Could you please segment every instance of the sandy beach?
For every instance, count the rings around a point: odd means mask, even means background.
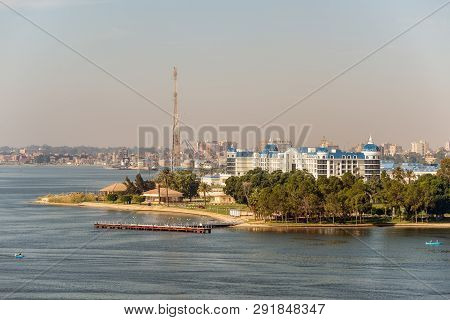
[[[150,206],[135,204],[120,204],[96,202],[68,203],[54,203],[43,200],[45,199],[35,200],[35,203],[43,205],[61,206],[94,208],[110,210],[127,211],[156,214],[161,213],[168,213],[166,212],[202,216],[209,217],[218,221],[229,223],[238,224],[246,222],[246,219],[233,217],[231,216],[200,210],[183,208],[172,206],[168,207],[166,206],[154,205]]]
[[[281,230],[315,228],[339,228],[344,229],[365,228],[384,227],[407,228],[435,228],[450,229],[450,223],[397,223],[375,224],[369,223],[351,224],[309,223],[311,224],[275,223],[254,220],[250,217],[243,217],[239,218],[207,211],[192,209],[182,208],[174,206],[170,207],[157,205],[150,206],[134,204],[120,204],[96,202],[68,203],[52,203],[47,201],[43,198],[35,201],[35,203],[43,205],[62,206],[94,208],[110,210],[127,211],[156,214],[173,213],[202,216],[209,217],[218,221],[228,223],[234,224],[233,228],[237,228],[251,230],[262,230],[266,231],[273,230]]]

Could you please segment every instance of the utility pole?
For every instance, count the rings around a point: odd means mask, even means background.
[[[173,69],[174,92],[173,101],[174,101],[173,118],[173,127],[172,134],[173,132],[172,143],[172,159],[171,163],[172,171],[174,170],[174,167],[180,167],[180,139],[179,116],[178,105],[177,82],[177,69],[175,66]]]

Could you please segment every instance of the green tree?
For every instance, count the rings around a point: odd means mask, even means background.
[[[242,177],[232,176],[226,180],[224,189],[224,193],[234,198],[236,202],[242,204],[246,203],[246,199],[242,191],[242,186],[241,188],[242,182]]]
[[[401,208],[402,208],[404,204],[405,190],[405,186],[404,182],[399,181],[397,176],[397,179],[391,181],[388,186],[387,193],[387,203],[390,208],[391,208],[392,212],[392,217],[393,217],[399,213],[400,219],[402,219],[401,212]]]
[[[182,193],[184,197],[188,198],[191,202],[193,197],[197,196],[200,182],[195,173],[187,170],[184,170],[175,172],[172,187],[176,190]]]
[[[265,222],[266,219],[271,219],[275,210],[271,205],[272,205],[270,201],[269,201],[271,193],[272,193],[272,188],[268,187],[267,187],[252,193],[250,199],[254,200],[254,203],[252,205],[256,207],[256,211],[258,215],[258,218],[263,218]]]
[[[118,195],[113,193],[109,193],[108,195],[107,193],[106,199],[107,201],[114,202],[118,199]]]
[[[363,181],[362,179],[357,179],[351,188],[347,189],[347,204],[349,208],[351,208],[352,212],[356,217],[356,223],[359,217],[362,223],[362,217],[364,213],[368,213],[371,209],[372,205],[371,204],[370,197],[367,185]]]
[[[288,193],[284,185],[280,184],[273,187],[270,194],[268,199],[270,207],[275,214],[282,217],[282,220],[287,221],[289,216],[290,210],[288,199]]]
[[[248,205],[250,194],[251,196],[252,188],[252,183],[249,181],[244,181],[242,184],[242,190],[246,200],[247,205]]]
[[[138,191],[134,183],[130,180],[128,176],[126,176],[125,180],[124,184],[125,183],[127,190],[126,188],[126,193],[129,194],[138,194]]]
[[[138,173],[135,178],[135,181],[133,182],[127,177],[125,178],[125,182],[124,182],[127,188],[126,193],[127,194],[139,194],[137,195],[144,193],[144,192],[155,188],[155,182],[150,180],[147,180],[147,181],[143,179],[140,173]]]
[[[441,177],[447,180],[448,181],[450,181],[450,158],[444,158],[440,163],[440,168],[437,173],[437,176]]]
[[[396,167],[392,172],[393,179],[400,182],[404,182],[405,177],[405,173],[403,169],[400,167]]]
[[[307,223],[309,222],[309,218],[315,213],[319,213],[319,218],[321,221],[320,209],[321,211],[320,205],[321,207],[321,200],[317,194],[313,193],[308,193],[302,199],[304,211],[306,215],[306,219]]]
[[[141,194],[148,190],[153,189],[155,188],[155,184],[154,181],[147,180],[147,181],[143,179],[140,173],[139,172],[136,176],[135,181],[135,186],[139,194]]]
[[[404,198],[406,212],[408,216],[408,218],[411,218],[411,213],[414,213],[415,221],[417,224],[418,220],[418,215],[419,209],[420,211],[423,206],[423,200],[422,195],[423,191],[422,191],[419,183],[410,183],[407,187],[405,194],[405,200]]]
[[[343,183],[344,188],[351,188],[356,181],[356,177],[352,174],[348,172],[347,172],[342,175],[341,179]]]
[[[125,204],[131,204],[132,198],[132,196],[130,195],[120,195],[117,200],[117,202],[119,202]]]
[[[432,175],[430,174],[426,174],[421,176],[420,176],[417,182],[419,184],[421,191],[421,195],[423,203],[423,208],[427,215],[432,214],[441,214],[441,215],[450,209],[450,194],[449,187],[450,183],[445,177]]]
[[[309,215],[312,213],[307,210],[310,209],[309,203],[310,205],[311,199],[305,200],[305,198],[308,194],[315,193],[316,195],[320,193],[316,184],[314,177],[310,174],[304,171],[293,171],[289,176],[285,183],[288,196],[287,201],[290,209],[294,216],[296,223],[300,217],[305,218],[309,222]]]
[[[378,193],[377,198],[380,203],[383,204],[384,210],[384,216],[386,219],[387,215],[387,210],[389,206],[388,204],[389,198],[389,188],[392,180],[389,176],[386,171],[382,171],[380,181],[381,185],[381,189]]]
[[[170,202],[169,197],[169,193],[168,191],[172,182],[173,182],[173,173],[167,168],[166,168],[162,170],[157,177],[156,180],[159,184],[159,185],[162,184],[166,190],[166,204],[167,206],[171,205],[168,203]],[[161,196],[159,189],[158,191],[160,198]]]
[[[339,193],[329,193],[325,198],[324,208],[327,215],[332,217],[332,222],[334,225],[335,221],[335,218],[340,215],[343,211],[343,205],[341,200],[339,197]]]
[[[132,203],[136,204],[140,204],[145,201],[145,197],[143,196],[137,195],[133,195],[132,198]]]
[[[411,170],[406,170],[404,174],[404,176],[407,180],[407,182],[409,185],[414,178],[415,178],[415,175],[413,171]]]
[[[204,202],[205,208],[206,206],[207,197],[206,199],[206,193],[211,191],[211,186],[209,184],[202,182],[201,182],[199,186],[199,187],[198,191],[202,193],[203,193]]]

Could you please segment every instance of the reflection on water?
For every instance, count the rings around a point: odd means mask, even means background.
[[[20,167],[12,168],[0,167],[0,298],[12,291],[25,281],[33,279],[39,273],[49,268],[52,272],[46,272],[15,294],[11,298],[42,299],[196,299],[257,299],[268,298],[321,299],[421,299],[442,298],[437,292],[450,295],[449,251],[450,237],[449,231],[440,229],[360,228],[333,229],[329,228],[303,228],[292,231],[255,228],[251,231],[238,229],[214,229],[212,234],[140,232],[125,230],[97,230],[92,227],[95,221],[120,221],[161,224],[170,223],[204,223],[208,218],[175,214],[156,214],[125,212],[86,208],[41,206],[30,203],[37,195],[78,190],[96,190],[109,183],[122,180],[125,174],[132,176],[130,172],[89,168],[30,168]],[[423,243],[431,239],[443,239],[444,245],[432,249]],[[19,262],[12,255],[20,250],[27,257]],[[57,267],[50,267],[61,260]]]
[[[340,228],[336,227],[335,228],[325,227],[293,227],[289,228],[283,227],[275,227],[271,228],[254,226],[247,226],[249,227],[241,228],[250,231],[257,232],[280,233],[299,233],[311,235],[329,235],[352,236],[364,236],[369,234],[371,229],[366,227],[361,228],[353,227],[344,227]]]

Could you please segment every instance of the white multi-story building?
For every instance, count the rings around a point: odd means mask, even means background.
[[[214,175],[206,175],[202,177],[201,178],[201,182],[205,183],[209,185],[216,186],[225,186],[225,183],[228,178],[232,176],[229,174],[216,174]]]
[[[271,172],[279,170],[286,172],[297,170],[305,170],[311,173],[315,177],[323,176],[327,177],[334,176],[341,176],[347,172],[362,176],[366,179],[380,176],[380,148],[374,144],[370,138],[368,143],[364,145],[361,152],[348,152],[337,149],[321,147],[311,148],[307,147],[295,148],[290,148],[284,152],[279,152],[276,144],[271,143],[267,144],[262,152],[254,152],[234,149],[230,148],[227,153],[227,174],[240,176],[253,169],[258,168]]]
[[[411,152],[417,153],[423,156],[428,153],[429,149],[429,143],[423,140],[419,140],[421,141],[411,143]]]

